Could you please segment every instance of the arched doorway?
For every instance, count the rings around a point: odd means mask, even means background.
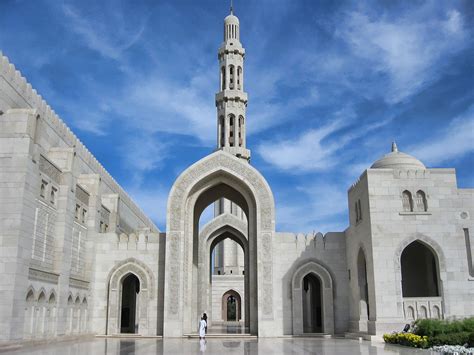
[[[123,279],[122,284],[121,308],[120,329],[120,333],[138,333],[137,314],[137,305],[138,299],[137,295],[140,291],[140,282],[136,275],[132,273]]]
[[[369,318],[369,304],[368,287],[367,270],[367,266],[365,254],[362,248],[360,248],[358,253],[357,262],[357,275],[359,298],[359,331],[368,331],[368,326],[367,322]]]
[[[201,230],[199,236],[200,243],[199,258],[202,262],[199,263],[199,275],[198,284],[201,288],[200,293],[205,296],[201,298],[201,312],[206,312],[208,316],[208,325],[212,328],[216,325],[216,331],[227,333],[249,333],[249,318],[248,316],[250,307],[249,300],[249,259],[248,261],[249,249],[248,240],[246,236],[248,230],[246,221],[239,216],[234,215],[230,213],[223,213],[210,220]],[[221,274],[216,272],[215,263],[215,256],[213,252],[226,241],[231,241],[235,243],[237,248],[242,251],[243,259],[243,269],[239,268],[230,268],[230,272],[234,269],[234,274],[229,273],[229,268],[221,268]],[[222,312],[222,294],[230,288],[237,292],[240,297],[240,324],[235,324],[222,326],[226,316]]]
[[[272,240],[274,233],[274,201],[270,188],[262,176],[246,162],[222,151],[218,151],[196,163],[183,172],[172,187],[168,201],[165,286],[164,329],[164,336],[181,336],[195,331],[197,320],[203,311],[203,298],[207,297],[203,292],[199,292],[201,285],[199,281],[199,264],[206,262],[199,257],[199,219],[203,210],[214,201],[224,198],[238,205],[245,214],[248,224],[247,230],[248,242],[248,273],[250,294],[248,298],[250,334],[270,334],[281,333],[282,329],[275,329],[273,303],[273,283]]]
[[[142,335],[157,335],[157,315],[155,293],[155,277],[153,271],[144,263],[134,258],[128,258],[116,264],[111,270],[108,277],[107,303],[106,312],[107,316],[106,321],[106,334],[133,333],[138,333]]]
[[[299,267],[295,271],[292,278],[292,311],[293,335],[301,335],[305,333],[312,333],[319,332],[323,333],[334,334],[334,296],[332,276],[327,269],[316,261],[309,261],[305,262]]]
[[[321,283],[318,277],[312,273],[308,273],[303,279],[303,289],[302,293],[303,311],[303,333],[320,333],[323,331],[322,320],[322,294]]]
[[[433,252],[423,243],[419,241],[414,241],[405,248],[401,255],[402,289],[402,293],[403,297],[436,297],[440,296],[439,287],[439,282],[437,260]]]
[[[223,321],[230,322],[236,322],[241,320],[241,298],[238,292],[232,290],[228,290],[222,297],[222,315]]]

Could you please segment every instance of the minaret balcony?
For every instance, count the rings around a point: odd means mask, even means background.
[[[219,49],[218,52],[218,57],[220,58],[225,55],[228,54],[239,54],[243,57],[245,57],[245,50],[238,41],[232,41],[234,42],[223,43]]]
[[[240,101],[246,104],[248,100],[248,97],[247,93],[239,90],[225,90],[220,92],[216,93],[215,98],[216,104],[225,101],[233,100],[234,101]]]

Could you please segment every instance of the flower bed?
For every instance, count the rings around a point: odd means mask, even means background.
[[[457,352],[460,353],[459,349],[464,349],[462,353],[466,353],[473,352],[472,347],[474,347],[474,317],[464,319],[448,321],[442,320],[427,319],[417,320],[414,325],[413,333],[399,333],[385,334],[383,337],[385,342],[390,343],[420,348],[437,347],[432,349],[448,354]],[[453,349],[453,352],[448,352],[448,349]],[[465,345],[472,348],[463,347]]]
[[[394,333],[390,334],[384,334],[383,336],[385,343],[397,344],[414,347],[419,348],[427,348],[429,345],[428,341],[428,337],[424,336],[420,336],[412,333]]]

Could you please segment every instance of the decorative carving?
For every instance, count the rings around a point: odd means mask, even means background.
[[[62,174],[61,170],[57,167],[55,165],[42,155],[40,155],[39,162],[39,167],[40,171],[46,175],[58,184],[60,184],[61,172]]]
[[[169,258],[170,265],[169,272],[170,270],[169,279],[169,285],[167,285],[169,289],[169,294],[170,300],[169,309],[170,313],[177,315],[178,311],[179,301],[179,280],[180,276],[179,267],[179,250],[180,245],[179,234],[175,233],[170,235],[167,239],[167,246],[168,244],[170,249]]]
[[[88,192],[83,188],[80,185],[76,184],[75,195],[78,200],[87,206],[89,205],[89,198],[90,196]]]

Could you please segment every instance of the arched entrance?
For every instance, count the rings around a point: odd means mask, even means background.
[[[232,290],[228,290],[222,297],[222,313],[223,321],[232,322],[241,321],[241,298],[238,292]]]
[[[129,258],[115,265],[110,272],[108,280],[106,334],[131,333],[138,333],[142,335],[156,335],[157,323],[157,318],[156,305],[153,301],[154,299],[154,279],[153,272],[143,263],[133,258]]]
[[[357,275],[359,298],[359,331],[368,331],[369,307],[368,282],[367,275],[367,266],[365,254],[362,248],[360,248],[358,253],[357,262]]]
[[[318,277],[312,273],[308,273],[303,279],[302,301],[303,303],[303,333],[321,333],[323,329],[322,324],[322,292],[321,283]]]
[[[405,248],[402,253],[401,258],[402,284],[402,291],[403,297],[436,297],[440,296],[439,287],[437,263],[436,258],[432,251],[424,244],[418,241],[414,241]]]
[[[316,261],[307,261],[297,269],[292,278],[292,305],[293,335],[301,335],[305,333],[323,333],[334,334],[334,303],[333,284],[332,277],[327,269]]]
[[[140,291],[140,282],[138,278],[132,273],[123,279],[122,284],[121,311],[120,333],[138,333],[138,325],[136,321],[137,305],[138,298],[137,295]]]
[[[407,241],[405,245],[400,248],[399,261],[401,280],[401,294],[403,301],[403,305],[404,317],[406,321],[410,321],[421,318],[443,318],[443,309],[442,284],[440,274],[440,258],[443,260],[442,255],[442,251],[436,243],[432,241],[425,241],[426,237],[422,240],[418,239],[411,241]]]
[[[195,331],[197,320],[204,310],[203,294],[199,291],[199,264],[205,262],[199,255],[200,244],[198,226],[199,218],[202,212],[208,205],[221,198],[229,200],[239,206],[245,214],[248,222],[248,273],[250,294],[248,298],[249,310],[250,333],[262,335],[275,333],[273,318],[273,285],[272,240],[274,233],[274,202],[270,188],[261,175],[245,161],[222,151],[217,151],[193,165],[180,175],[171,190],[168,202],[166,257],[164,327],[164,336],[178,336]]]

